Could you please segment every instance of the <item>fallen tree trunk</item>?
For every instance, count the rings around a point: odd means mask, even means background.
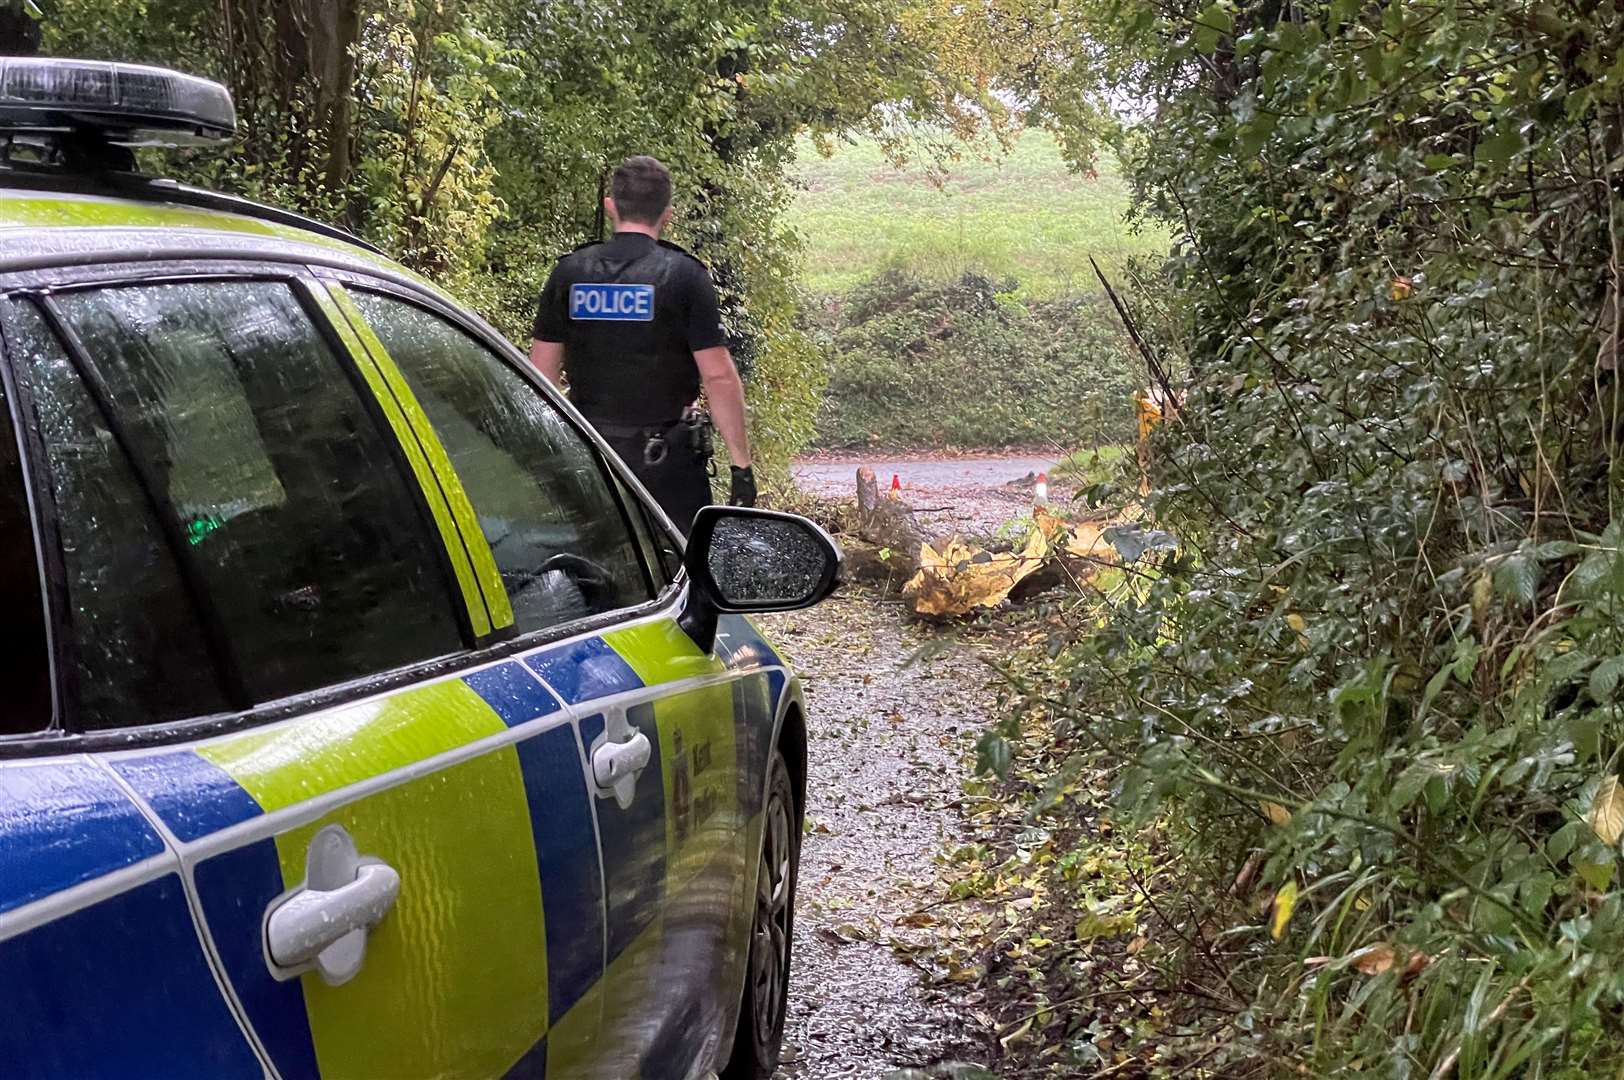
[[[1021,545],[998,544],[986,549],[956,533],[932,537],[913,509],[899,498],[881,491],[874,470],[863,466],[856,471],[856,520],[842,535],[847,580],[880,586],[886,593],[903,593],[916,613],[929,618],[953,618],[1009,600],[1017,602],[1054,589],[1078,589],[1096,574],[1101,561],[1114,561],[1114,556],[1100,534],[1109,517],[1104,514],[1090,515],[1072,523],[1039,507],[1034,510],[1035,528]]]

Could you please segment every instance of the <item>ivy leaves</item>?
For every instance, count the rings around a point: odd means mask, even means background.
[[[1249,1033],[1298,1070],[1489,1073],[1508,1061],[1541,1071],[1616,1069],[1622,1057],[1603,1017],[1624,1003],[1624,982],[1602,970],[1624,942],[1619,862],[1624,836],[1624,568],[1617,374],[1607,358],[1617,261],[1610,225],[1624,210],[1617,181],[1624,14],[1595,5],[1314,2],[1290,5],[1194,0],[1179,4],[1069,2],[1094,21],[1106,54],[1075,62],[1103,80],[1126,70],[1153,104],[1123,137],[1142,208],[1181,232],[1160,296],[1162,348],[1189,359],[1189,394],[1180,421],[1155,436],[1151,526],[1179,536],[1180,560],[1142,552],[1155,580],[1105,604],[1058,675],[1079,720],[1123,756],[1122,797],[1190,844],[1190,894],[1221,897],[1241,851],[1261,853],[1274,904],[1240,910],[1220,897],[1191,919],[1247,975]],[[1436,959],[1407,984],[1392,964],[1356,980],[1357,965],[1325,963],[1304,977],[1302,945],[1344,959],[1380,944]],[[1528,1029],[1483,1020],[1527,992]]]

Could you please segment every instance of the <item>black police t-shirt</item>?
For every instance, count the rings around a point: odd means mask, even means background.
[[[559,260],[541,295],[532,336],[537,340],[562,343],[572,402],[587,418],[599,424],[654,425],[675,421],[699,393],[700,377],[692,352],[726,344],[715,287],[705,266],[690,254],[640,233],[618,233],[608,242],[588,245]]]

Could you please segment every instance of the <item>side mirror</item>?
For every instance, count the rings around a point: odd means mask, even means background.
[[[794,514],[740,507],[706,506],[698,512],[691,527],[684,561],[696,596],[683,625],[704,649],[713,644],[716,614],[785,611],[809,607],[828,597],[838,586],[843,555],[834,540],[815,523]]]

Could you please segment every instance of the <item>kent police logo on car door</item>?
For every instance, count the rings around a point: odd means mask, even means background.
[[[570,292],[569,316],[572,320],[653,321],[655,286],[647,284],[589,283],[572,285]]]

